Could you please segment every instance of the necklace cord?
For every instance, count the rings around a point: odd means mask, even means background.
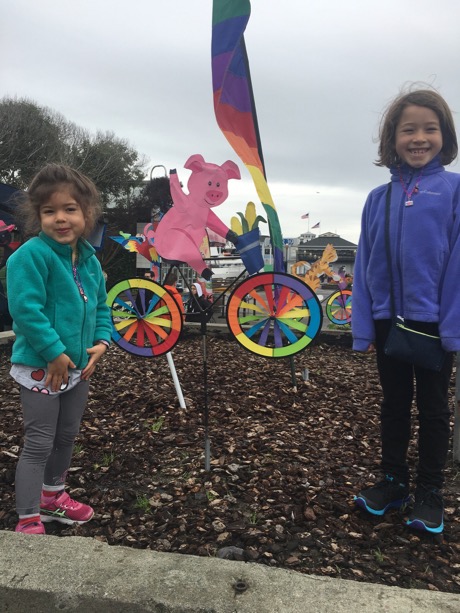
[[[419,185],[423,175],[423,168],[416,180],[414,186],[409,192],[405,183],[402,174],[401,169],[398,165],[399,179],[402,187],[407,197],[405,204],[407,206],[412,206],[413,204],[412,195],[418,193],[419,189]],[[410,184],[410,178],[408,182]]]
[[[72,264],[72,269],[74,280],[81,296],[85,303],[88,300],[83,287],[82,284],[80,276],[77,268],[78,264],[78,258],[77,256]]]

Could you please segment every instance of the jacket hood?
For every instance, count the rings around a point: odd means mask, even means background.
[[[201,285],[198,283],[193,283],[197,291],[197,296],[200,297],[204,294],[203,293]]]

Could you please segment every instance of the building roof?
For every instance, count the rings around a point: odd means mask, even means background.
[[[356,249],[357,245],[347,240],[342,238],[339,235],[329,232],[322,234],[315,238],[305,242],[301,242],[299,246],[301,248],[308,247],[309,249],[314,248],[319,249],[323,249],[328,244],[332,244],[336,248],[345,248]]]

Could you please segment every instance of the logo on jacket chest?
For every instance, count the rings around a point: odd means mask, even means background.
[[[424,189],[426,190],[421,190],[417,193],[422,194],[438,196],[441,196],[441,194],[440,192],[436,192],[428,190]]]

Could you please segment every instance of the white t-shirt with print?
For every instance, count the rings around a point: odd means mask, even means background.
[[[44,394],[51,395],[56,395],[68,391],[77,385],[81,380],[81,376],[82,370],[74,369],[69,369],[69,376],[67,384],[62,384],[60,390],[56,392],[52,391],[50,386],[44,386],[48,372],[46,368],[37,368],[19,364],[13,364],[9,373],[15,381],[27,389]]]

